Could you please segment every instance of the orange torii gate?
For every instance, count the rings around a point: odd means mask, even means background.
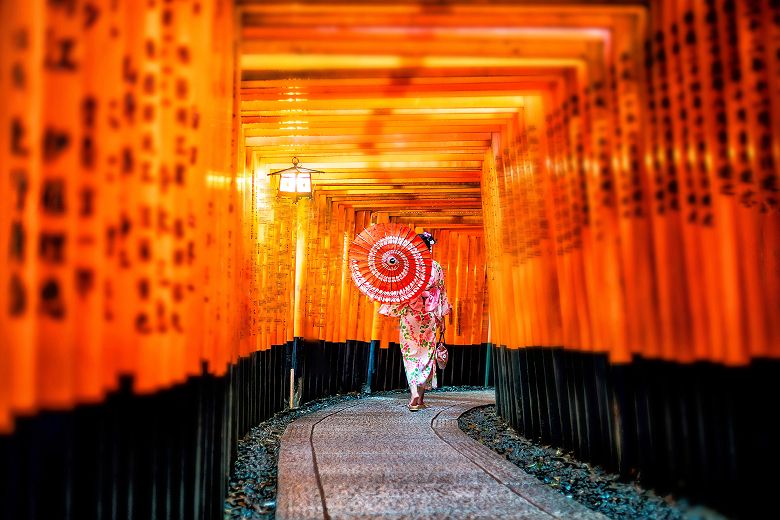
[[[780,162],[780,33],[777,6],[765,0],[482,2],[325,2],[71,0],[63,3],[33,0],[0,5],[0,403],[0,436],[16,440],[20,423],[95,408],[114,418],[113,398],[126,396],[127,427],[154,403],[156,418],[174,406],[181,424],[169,420],[164,443],[147,429],[136,436],[157,449],[186,437],[194,454],[209,445],[215,488],[224,480],[233,440],[256,421],[296,402],[361,387],[366,382],[371,344],[378,348],[375,387],[402,387],[394,327],[349,283],[345,249],[357,232],[376,221],[401,222],[437,235],[434,255],[445,269],[454,309],[446,336],[455,356],[445,383],[496,381],[499,411],[520,430],[630,474],[638,468],[661,485],[712,486],[714,496],[752,471],[748,447],[769,445],[756,395],[767,394],[780,350],[780,289],[777,166]],[[283,196],[273,171],[288,166],[293,155],[315,170],[311,196]],[[206,425],[189,438],[189,419]],[[727,454],[716,451],[720,441],[731,443]],[[155,480],[155,497],[169,488]]]

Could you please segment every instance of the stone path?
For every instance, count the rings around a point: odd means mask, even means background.
[[[406,410],[406,396],[376,397],[339,404],[299,419],[289,425],[282,438],[278,469],[277,518],[284,519],[332,518],[337,519],[373,518],[468,519],[524,518],[529,519],[601,519],[606,518],[552,490],[505,459],[462,433],[456,419],[468,409],[495,402],[493,392],[454,392],[433,394],[426,397],[427,409],[413,413]]]

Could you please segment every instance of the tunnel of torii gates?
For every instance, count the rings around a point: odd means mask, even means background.
[[[376,315],[376,305],[357,292],[346,268],[345,251],[356,233],[373,223],[396,222],[433,233],[453,308],[445,334],[452,361],[442,376],[444,385],[495,385],[498,412],[523,434],[666,492],[681,493],[737,513],[766,499],[778,455],[776,419],[780,352],[780,222],[777,169],[780,159],[780,3],[771,0],[545,1],[437,1],[313,2],[197,0],[3,0],[0,18],[0,245],[0,490],[0,518],[38,518],[219,517],[236,442],[253,425],[280,410],[336,392],[404,388],[396,322]],[[292,156],[312,170],[311,193],[281,194],[279,170],[290,167]]]

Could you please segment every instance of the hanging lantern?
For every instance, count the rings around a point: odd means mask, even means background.
[[[269,175],[280,175],[279,193],[288,196],[311,196],[312,190],[311,173],[323,173],[323,172],[299,166],[300,162],[297,157],[292,157],[292,164],[294,166],[284,169],[269,173]]]

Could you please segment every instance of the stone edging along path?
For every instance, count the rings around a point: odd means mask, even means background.
[[[467,410],[494,402],[493,392],[430,393],[426,410],[411,414],[406,408],[406,395],[375,397],[337,404],[301,418],[290,424],[282,437],[279,464],[277,517],[282,519],[329,518],[508,518],[606,518],[555,492],[502,457],[465,435],[459,428],[457,418]]]

